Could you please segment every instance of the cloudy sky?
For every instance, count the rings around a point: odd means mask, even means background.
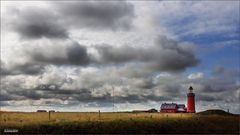
[[[183,2],[175,1],[124,1],[120,2],[114,1],[94,1],[68,2],[60,1],[56,2],[38,1],[1,1],[1,83],[0,104],[2,110],[27,111],[34,111],[38,109],[54,109],[60,111],[128,111],[136,109],[146,109],[155,108],[159,110],[160,105],[165,102],[186,103],[186,93],[189,86],[193,86],[196,97],[196,108],[198,112],[207,109],[224,109],[236,113],[240,113],[239,99],[240,95],[240,73],[239,69],[240,63],[240,24],[240,1],[187,1]]]

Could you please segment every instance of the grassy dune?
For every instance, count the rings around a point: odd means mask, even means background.
[[[239,134],[239,121],[240,123],[239,115],[234,116],[209,114],[210,115],[192,114],[172,114],[150,113],[99,113],[89,113],[63,112],[52,112],[49,121],[49,114],[46,112],[40,113],[34,112],[30,113],[16,112],[1,112],[0,125],[1,123],[0,129],[2,134],[7,129],[17,129],[18,133],[31,134],[35,134],[37,133],[42,134],[46,133],[59,134],[93,133],[92,134],[106,133],[111,134],[116,133],[120,134],[125,133],[125,134],[136,133],[142,134],[147,133],[157,134],[176,133],[185,133],[192,134],[190,133],[210,134],[214,133],[235,134]]]

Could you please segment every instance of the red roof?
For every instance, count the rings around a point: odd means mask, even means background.
[[[169,103],[165,103],[161,105],[160,112],[165,113],[171,113],[182,112],[186,112],[186,109],[184,104]]]
[[[169,104],[170,103],[165,103],[161,105],[161,109],[177,109],[177,104],[173,103]]]

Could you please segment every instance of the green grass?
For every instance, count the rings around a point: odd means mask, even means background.
[[[86,133],[91,134],[169,134],[182,134],[180,133],[191,134],[195,133],[202,134],[239,134],[239,115],[232,116],[228,115],[221,115],[211,114],[207,115],[191,114],[172,114],[150,113],[101,113],[99,118],[99,113],[78,113],[56,112],[51,114],[51,120],[48,119],[48,113],[34,113],[12,112],[1,112],[1,116],[0,123],[1,123],[0,130],[2,134],[5,129],[18,129],[19,133],[24,134],[82,134]]]

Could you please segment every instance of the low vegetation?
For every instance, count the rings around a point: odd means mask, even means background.
[[[201,112],[200,112],[196,114],[203,115],[217,115],[228,116],[226,115],[233,116],[237,116],[237,115],[223,111],[224,110],[215,109],[211,109],[213,110],[208,110]]]
[[[16,129],[18,133],[23,134],[42,134],[46,133],[51,134],[83,134],[81,133],[98,134],[102,133],[107,134],[144,134],[148,133],[155,134],[177,133],[178,134],[183,133],[214,134],[220,133],[223,134],[239,134],[239,115],[231,115],[211,113],[209,114],[204,113],[190,114],[172,114],[150,113],[98,113],[62,112],[52,112],[49,117],[49,112],[32,112],[28,113],[20,112],[0,112],[1,116],[0,121],[1,124],[0,129],[2,134],[7,129]]]

